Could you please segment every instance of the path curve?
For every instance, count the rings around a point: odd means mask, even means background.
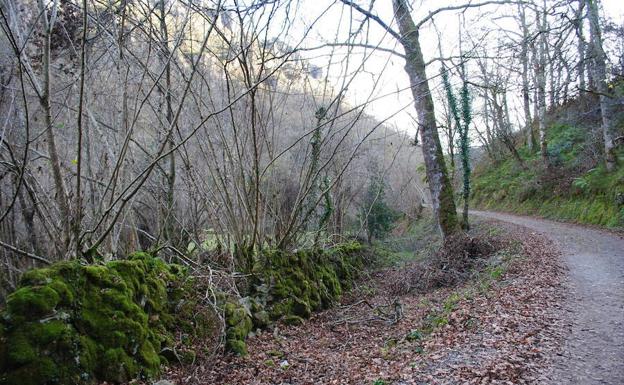
[[[552,371],[546,374],[553,384],[599,384],[620,385],[624,384],[624,238],[615,234],[582,226],[495,212],[471,211],[472,215],[498,220],[527,227],[548,237],[558,244],[563,254],[564,261],[568,268],[569,293],[566,305],[572,325],[570,334],[566,336],[561,356],[555,357]]]

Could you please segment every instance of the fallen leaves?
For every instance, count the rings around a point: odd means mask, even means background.
[[[505,273],[484,288],[474,281],[456,289],[440,289],[427,294],[407,294],[395,297],[382,289],[363,298],[353,295],[343,300],[343,306],[315,315],[302,325],[280,328],[274,333],[265,331],[248,340],[249,355],[245,358],[228,355],[217,357],[213,362],[201,362],[191,367],[174,367],[164,376],[177,384],[367,384],[380,383],[401,385],[414,384],[520,384],[539,383],[542,370],[548,364],[549,357],[558,351],[561,339],[567,327],[560,317],[562,294],[562,270],[554,245],[542,237],[521,228],[508,226],[507,237],[521,241],[521,258],[511,259]],[[388,322],[382,317],[375,317],[370,309],[385,306],[395,301],[401,304],[402,317],[394,322]],[[422,334],[427,317],[432,315],[432,309],[440,309],[435,315],[443,321],[428,334]],[[382,287],[387,276],[379,272],[372,277]],[[459,297],[449,305],[448,298],[459,292]]]

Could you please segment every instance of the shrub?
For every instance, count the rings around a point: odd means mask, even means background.
[[[477,265],[481,263],[497,249],[496,242],[492,239],[472,237],[462,233],[446,239],[442,247],[428,259],[422,263],[415,266],[411,272],[410,277],[411,287],[415,288],[421,291],[427,291],[434,288],[453,286],[468,279]]]
[[[383,239],[391,230],[394,223],[398,218],[397,212],[388,206],[385,200],[385,184],[382,177],[372,177],[369,183],[368,189],[362,206],[360,215],[361,219],[366,225],[368,243],[371,244],[373,239]]]

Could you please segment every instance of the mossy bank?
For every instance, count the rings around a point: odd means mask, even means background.
[[[23,275],[19,288],[7,298],[6,308],[2,313],[0,332],[0,384],[10,385],[63,384],[85,384],[100,380],[117,383],[140,377],[152,377],[159,372],[161,364],[167,361],[166,354],[159,354],[175,346],[174,331],[180,331],[190,337],[203,338],[214,331],[213,317],[207,311],[197,311],[198,304],[190,295],[188,276],[182,267],[164,262],[147,254],[137,253],[124,260],[115,261],[100,265],[82,265],[77,261],[57,263],[49,268],[32,270]]]
[[[524,145],[517,150],[524,164],[510,157],[501,159],[496,162],[489,160],[477,165],[472,182],[473,190],[471,205],[476,208],[506,211],[515,213],[537,215],[548,218],[620,229],[624,228],[624,149],[617,152],[619,159],[619,166],[611,172],[607,172],[604,165],[592,157],[594,147],[587,138],[589,128],[565,124],[555,124],[549,128],[547,135],[548,143],[549,167],[545,168],[538,152],[530,151]]]

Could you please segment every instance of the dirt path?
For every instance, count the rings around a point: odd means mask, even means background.
[[[473,215],[493,219],[524,226],[543,234],[557,243],[563,253],[565,262],[569,270],[569,283],[570,293],[566,305],[571,323],[571,332],[566,338],[562,355],[554,359],[555,364],[551,372],[546,374],[553,384],[624,384],[624,239],[620,236],[606,232],[575,225],[558,223],[551,221],[491,212],[472,211]]]

